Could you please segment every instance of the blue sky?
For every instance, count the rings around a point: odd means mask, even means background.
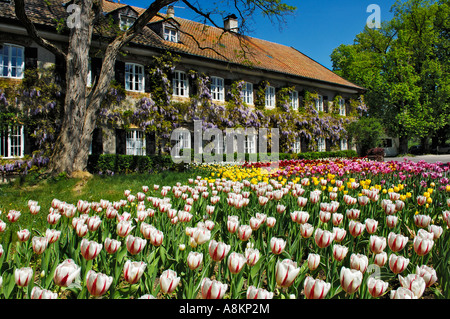
[[[280,29],[278,24],[272,24],[268,19],[261,16],[253,16],[250,26],[251,31],[248,35],[258,38],[290,46],[295,48],[326,67],[332,69],[330,53],[341,44],[352,44],[356,35],[362,31],[371,12],[367,12],[367,7],[371,4],[376,4],[380,7],[381,21],[391,20],[393,14],[389,11],[396,0],[284,0],[284,2],[298,8],[294,14],[286,17],[286,23]],[[181,1],[175,4],[175,16],[192,20],[199,21],[199,16],[185,6]],[[145,8],[149,5],[149,0],[124,0],[121,2]],[[197,0],[200,6],[210,7],[214,2],[222,2],[218,0]],[[225,11],[229,10],[228,14],[235,13],[231,9],[225,8]],[[216,21],[220,21],[220,16],[216,16]]]

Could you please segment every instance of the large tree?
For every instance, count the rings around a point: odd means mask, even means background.
[[[65,71],[62,82],[64,87],[65,98],[61,130],[54,147],[54,151],[50,160],[50,168],[53,173],[65,172],[69,174],[85,170],[87,165],[89,145],[91,141],[96,119],[101,103],[108,91],[111,81],[114,77],[114,67],[118,53],[138,35],[152,18],[158,15],[163,8],[178,1],[176,0],[153,0],[131,27],[124,32],[119,33],[108,42],[104,53],[100,74],[90,90],[87,90],[86,82],[88,71],[89,54],[94,33],[94,27],[102,17],[102,0],[74,0],[70,2],[78,7],[79,24],[70,29],[67,48],[63,49],[39,35],[38,31],[27,15],[24,0],[15,0],[15,10],[17,18],[23,23],[29,35],[40,45],[55,54],[56,58],[64,61]],[[295,8],[287,5],[278,0],[231,0],[222,2],[223,8],[234,8],[238,13],[241,19],[241,31],[253,14],[260,13],[269,18],[282,21],[285,14],[293,12]],[[197,1],[181,1],[191,10],[195,11],[204,22],[219,27],[212,17],[220,13],[218,8],[202,8]],[[230,32],[224,29],[223,32]]]
[[[421,138],[426,148],[429,137],[438,136],[441,130],[449,125],[450,72],[449,51],[449,17],[450,9],[448,0],[442,1],[409,0],[404,2],[397,2],[392,8],[395,17],[390,21],[384,22],[379,30],[366,27],[355,39],[353,45],[342,45],[335,49],[331,55],[335,72],[368,89],[365,99],[369,107],[369,114],[380,119],[389,134],[400,137],[403,147],[401,151],[405,152],[408,138],[413,137]]]

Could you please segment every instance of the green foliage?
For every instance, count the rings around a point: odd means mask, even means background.
[[[352,137],[355,142],[359,147],[359,155],[365,156],[368,150],[376,147],[379,143],[380,139],[384,133],[383,128],[381,124],[377,119],[369,117],[364,117],[350,124],[348,128],[349,135]]]

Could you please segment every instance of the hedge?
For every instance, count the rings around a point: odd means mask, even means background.
[[[113,154],[101,154],[97,155],[89,155],[88,164],[87,168],[89,172],[100,174],[123,174],[136,172],[139,173],[152,173],[166,170],[179,171],[183,171],[189,166],[184,163],[174,163],[170,155],[154,155],[142,156]],[[288,153],[279,153],[278,160],[302,159],[306,159],[310,160],[314,159],[331,158],[346,158],[357,157],[357,153],[351,149],[347,151],[325,152],[310,152],[294,154]],[[245,162],[250,160],[250,154],[244,154]],[[223,154],[223,161],[226,162],[226,154]],[[260,161],[260,155],[257,153],[257,161]],[[236,152],[234,159],[238,158]]]

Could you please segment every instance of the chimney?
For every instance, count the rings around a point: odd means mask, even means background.
[[[167,14],[167,18],[174,18],[174,8],[171,4],[170,6],[168,6],[166,14]]]
[[[233,14],[226,17],[225,16],[224,23],[224,29],[228,31],[235,32],[237,33],[239,29],[238,25],[238,21],[236,15]]]

